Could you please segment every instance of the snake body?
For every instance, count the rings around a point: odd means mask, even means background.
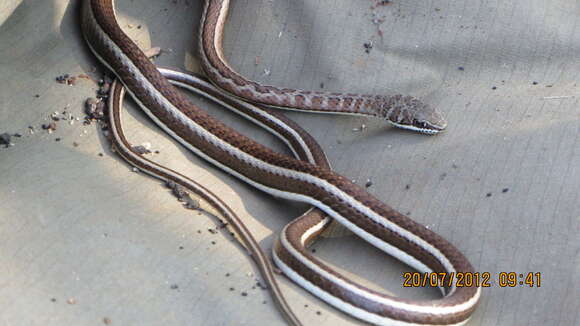
[[[114,150],[129,163],[154,177],[167,182],[173,182],[195,193],[221,214],[239,237],[242,245],[246,248],[260,270],[261,274],[277,305],[289,323],[295,325],[301,324],[290,308],[283,296],[273,275],[272,266],[250,231],[245,226],[243,222],[231,208],[212,192],[202,185],[176,171],[170,169],[160,165],[144,157],[132,147],[126,138],[122,126],[122,103],[125,91],[121,83],[116,80],[112,83],[109,101],[109,124]],[[205,80],[195,76],[167,69],[159,69],[162,74],[173,84],[191,91],[207,98],[236,113],[266,129],[285,142],[292,151],[296,158],[316,164],[320,166],[330,167],[325,154],[315,140],[297,124],[282,114],[271,110],[256,107],[250,104],[227,96]],[[311,209],[301,216],[298,220],[308,224],[319,224],[324,221],[323,229],[331,220],[316,209]]]
[[[315,162],[299,160],[277,153],[224,125],[190,102],[172,86],[135,44],[123,32],[117,24],[112,0],[84,0],[82,26],[84,35],[91,49],[100,60],[115,73],[138,104],[161,128],[191,151],[239,179],[263,191],[275,196],[308,203],[325,213],[311,219],[298,219],[285,228],[274,252],[274,261],[286,275],[311,292],[335,307],[368,322],[385,325],[464,325],[476,307],[482,290],[478,286],[458,287],[454,282],[441,288],[444,296],[439,300],[417,301],[398,298],[368,289],[338,274],[307,253],[304,248],[328,224],[329,216],[345,226],[364,240],[421,272],[452,273],[472,273],[473,269],[467,259],[451,244],[440,236],[396,211],[344,177]],[[219,32],[223,27],[227,10],[220,6],[227,5],[229,1],[209,0],[205,8],[204,32],[207,24],[218,24],[209,29]],[[402,123],[420,131],[437,129],[421,120],[411,117],[406,120],[397,118],[394,123]],[[242,87],[253,87],[222,72],[221,76]],[[408,100],[396,104],[410,112],[415,110]],[[143,170],[152,169],[145,162],[135,162]],[[331,102],[312,97],[311,101],[322,104]],[[219,67],[204,59],[215,71],[221,71]],[[284,103],[265,103],[277,107]],[[217,20],[210,19],[212,14],[217,16]],[[220,34],[214,34],[213,38],[221,38]],[[212,40],[212,44],[218,44],[220,40]],[[208,72],[210,78],[216,77]]]
[[[206,2],[202,19],[202,27],[200,31],[200,46],[202,67],[207,75],[216,85],[229,93],[249,101],[285,109],[322,113],[347,114],[368,116],[382,119],[398,127],[431,134],[439,132],[446,128],[447,123],[438,110],[413,97],[399,94],[387,96],[379,95],[310,91],[263,85],[259,83],[248,79],[238,73],[228,64],[222,51],[223,28],[228,14],[230,0],[213,0]]]

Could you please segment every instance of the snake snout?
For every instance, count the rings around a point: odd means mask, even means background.
[[[441,132],[447,127],[447,123],[443,116],[438,110],[423,102],[415,98],[408,96],[393,96],[388,104],[390,105],[386,112],[385,116],[388,122],[389,122],[397,127],[427,134],[435,134]]]

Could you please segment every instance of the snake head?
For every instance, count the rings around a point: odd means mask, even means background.
[[[440,111],[428,105],[413,97],[409,96],[396,95],[389,97],[384,97],[380,110],[381,114],[388,122],[397,127],[427,134],[436,134],[442,131],[446,128],[447,124]]]

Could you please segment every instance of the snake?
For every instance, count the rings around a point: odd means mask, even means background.
[[[311,205],[321,213],[310,219],[298,218],[284,228],[274,247],[273,260],[281,271],[300,286],[334,307],[361,320],[378,325],[465,325],[475,310],[481,296],[481,286],[458,286],[452,275],[474,273],[474,269],[466,257],[449,241],[387,205],[350,180],[326,166],[278,153],[227,126],[190,101],[172,85],[131,39],[122,30],[117,21],[113,0],[83,0],[81,24],[84,36],[94,55],[115,74],[138,105],[160,128],[188,149],[215,166],[256,188],[276,197],[303,202]],[[267,86],[248,80],[237,73],[227,63],[221,51],[223,31],[229,5],[228,0],[207,0],[203,12],[201,34],[201,63],[207,77],[222,90],[244,100],[278,108],[315,112],[364,115],[380,118],[398,127],[433,134],[444,130],[447,124],[439,112],[415,98],[401,95],[364,95],[305,91]],[[435,273],[450,281],[439,283],[442,297],[434,300],[414,300],[397,297],[370,289],[336,272],[307,252],[306,247],[327,227],[331,220],[341,224],[362,239],[421,273]],[[159,171],[146,162],[134,161],[135,166],[154,175]],[[288,323],[298,325],[291,312],[283,311]],[[267,124],[277,124],[276,120],[268,120]]]
[[[301,324],[287,303],[274,276],[273,268],[255,238],[232,208],[211,191],[202,185],[188,177],[176,171],[156,163],[145,157],[129,143],[124,133],[122,125],[122,105],[125,93],[125,88],[116,78],[111,85],[108,103],[108,125],[114,151],[132,165],[140,170],[166,182],[172,182],[194,193],[210,205],[227,221],[227,225],[233,228],[234,235],[238,235],[241,244],[255,261],[265,282],[265,286],[269,289],[275,302],[287,320],[289,324],[297,325]],[[320,166],[331,167],[322,149],[312,136],[294,122],[281,113],[264,108],[260,108],[253,105],[228,96],[222,92],[202,77],[162,68],[158,68],[162,75],[175,85],[187,89],[211,100],[266,129],[286,143],[296,158],[309,161]],[[328,226],[331,221],[319,211],[311,209],[297,219],[307,223],[317,224],[324,221]]]
[[[382,95],[360,94],[301,90],[264,85],[246,78],[238,73],[228,64],[222,51],[223,31],[229,8],[230,0],[208,0],[205,4],[201,25],[200,34],[201,65],[209,79],[218,86],[231,94],[252,102],[285,109],[319,113],[341,114],[367,116],[381,119],[399,128],[406,129],[428,134],[435,134],[443,131],[448,124],[439,110],[411,96],[406,96],[399,94],[386,96]]]

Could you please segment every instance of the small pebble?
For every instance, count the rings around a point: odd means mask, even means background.
[[[106,105],[104,101],[101,101],[97,103],[96,108],[94,112],[92,117],[95,119],[99,120],[103,118],[105,115],[105,109]]]
[[[373,42],[371,41],[367,42],[366,41],[363,45],[365,49],[366,54],[367,53],[371,53],[370,52],[373,47]]]
[[[365,187],[368,188],[372,186],[373,184],[373,183],[369,178],[365,184]]]
[[[67,81],[69,78],[70,77],[69,74],[66,74],[58,76],[55,78],[58,83],[65,84],[67,83]]]
[[[182,186],[172,181],[167,181],[165,185],[166,185],[166,187],[171,189],[174,196],[178,198],[178,199],[182,199],[187,196],[187,192],[185,188]]]
[[[57,129],[57,126],[55,122],[49,122],[51,123],[41,125],[43,126],[41,127],[46,130],[50,133],[51,133]]]
[[[87,98],[85,102],[85,112],[87,116],[92,117],[97,108],[97,106],[98,100],[94,98]]]
[[[106,83],[105,83],[101,85],[97,93],[97,94],[102,95],[108,95],[109,93],[110,88],[110,84]]]
[[[137,146],[133,146],[133,150],[134,150],[138,153],[142,155],[151,153],[151,151],[144,146],[140,145],[135,145]]]
[[[4,134],[0,134],[0,144],[2,145],[6,145],[7,148],[10,144],[11,138],[12,136],[8,133],[2,133]]]

